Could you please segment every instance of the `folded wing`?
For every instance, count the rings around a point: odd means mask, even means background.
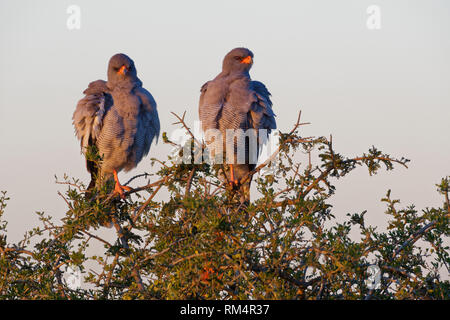
[[[103,124],[104,117],[107,111],[112,105],[112,99],[108,92],[108,89],[104,80],[98,80],[97,81],[90,83],[87,89],[83,92],[85,95],[78,103],[75,111],[73,115],[73,123],[76,135],[80,142],[82,152],[85,153],[89,147],[95,145],[99,137]],[[98,168],[94,162],[86,160],[86,166],[92,177],[98,173]],[[94,182],[95,184],[95,179],[93,178],[90,185]]]

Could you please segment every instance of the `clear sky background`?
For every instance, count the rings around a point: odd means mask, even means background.
[[[1,0],[0,9],[0,190],[7,190],[11,198],[5,217],[9,222],[9,241],[16,241],[38,222],[34,211],[44,211],[58,219],[64,216],[66,205],[56,192],[67,189],[54,183],[54,175],[61,177],[65,174],[90,181],[78,143],[75,137],[71,118],[77,102],[90,81],[106,78],[107,62],[112,55],[119,52],[127,53],[136,63],[138,75],[157,101],[162,131],[174,131],[172,111],[180,114],[187,110],[187,122],[192,124],[198,117],[198,100],[200,86],[220,73],[223,56],[234,47],[245,46],[255,53],[255,61],[251,74],[254,79],[264,82],[272,93],[279,128],[285,132],[291,129],[301,108],[304,121],[313,123],[303,128],[305,136],[332,134],[335,150],[349,156],[360,155],[373,145],[394,156],[404,156],[412,160],[409,170],[401,168],[371,177],[362,167],[337,183],[337,193],[333,200],[337,217],[343,219],[346,213],[367,210],[368,224],[386,227],[385,206],[379,202],[389,188],[393,197],[402,199],[401,205],[415,204],[419,209],[443,204],[435,186],[443,176],[450,174],[450,2],[446,0],[390,0],[228,1],[30,1]],[[153,156],[163,159],[170,149],[159,142],[135,170],[118,176],[124,181],[135,174],[152,170],[149,159]],[[373,3],[381,8],[381,30],[369,30],[366,25],[369,16],[365,10]],[[81,29],[69,30],[66,25],[69,5],[78,5],[81,10]]]

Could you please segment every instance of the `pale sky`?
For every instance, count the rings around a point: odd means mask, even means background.
[[[299,110],[311,125],[303,128],[305,136],[332,136],[336,151],[349,156],[361,155],[373,145],[394,156],[404,156],[412,160],[408,170],[401,168],[372,177],[362,167],[337,183],[337,192],[333,200],[335,214],[341,221],[347,214],[367,210],[367,223],[385,228],[384,205],[379,202],[389,188],[404,206],[414,203],[419,209],[443,204],[434,184],[450,173],[450,3],[446,0],[387,0],[233,1],[30,1],[1,0],[0,5],[0,190],[7,190],[11,198],[5,217],[9,222],[8,241],[16,241],[37,223],[34,211],[44,211],[58,219],[64,216],[66,205],[56,192],[67,189],[54,183],[54,175],[61,177],[65,173],[89,183],[89,176],[74,133],[71,117],[82,92],[92,80],[105,79],[108,60],[115,53],[126,53],[134,60],[141,80],[157,101],[162,131],[174,131],[172,111],[180,114],[187,110],[187,122],[192,124],[198,117],[198,100],[200,86],[220,73],[223,56],[234,47],[245,46],[254,51],[255,61],[251,74],[253,79],[264,82],[272,94],[278,126],[284,133],[292,128]],[[170,149],[160,142],[134,171],[118,174],[122,181],[138,173],[151,171],[150,157],[164,158]],[[81,29],[69,30],[66,25],[69,5],[78,5],[81,11]],[[369,16],[366,11],[370,5],[379,5],[381,30],[369,30],[366,23]]]

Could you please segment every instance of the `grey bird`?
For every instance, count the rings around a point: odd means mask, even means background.
[[[86,157],[86,166],[91,175],[91,180],[88,190],[108,180],[115,179],[115,191],[124,199],[124,190],[132,190],[128,187],[122,186],[119,182],[117,174],[120,170],[128,171],[136,167],[143,157],[147,155],[153,141],[158,139],[160,131],[160,125],[156,103],[152,95],[142,87],[142,83],[137,76],[137,72],[133,60],[124,54],[116,54],[110,58],[107,74],[107,81],[99,80],[90,83],[87,89],[83,92],[86,96],[80,100],[73,115],[73,123],[77,137],[81,143],[81,147],[83,154],[91,147],[95,146],[101,159],[100,163]]]
[[[241,180],[247,176],[251,171],[255,169],[257,160],[260,153],[260,148],[267,139],[272,130],[276,129],[275,115],[272,109],[271,95],[264,84],[250,78],[249,72],[253,64],[253,54],[248,48],[235,48],[226,55],[223,61],[222,71],[213,80],[209,81],[202,86],[199,104],[199,116],[207,145],[210,150],[210,157],[216,158],[215,150],[222,150],[226,161],[224,177],[234,188],[238,187],[241,192],[241,202],[248,202],[250,198],[250,188],[251,178],[241,184]],[[220,139],[208,137],[208,131],[220,132]],[[241,148],[244,158],[239,158],[239,148]],[[234,135],[227,135],[227,130],[233,130]],[[231,158],[229,153],[233,154]]]

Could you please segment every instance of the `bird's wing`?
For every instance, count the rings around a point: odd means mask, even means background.
[[[106,82],[102,80],[98,80],[89,84],[88,88],[84,91],[85,97],[80,100],[73,115],[73,124],[75,128],[75,132],[77,137],[80,141],[82,153],[85,153],[88,147],[96,144],[103,126],[103,122],[105,115],[111,106],[112,104],[112,99],[106,86]],[[92,179],[89,188],[93,186],[97,177],[98,171],[97,164],[86,159],[86,165],[87,169],[91,174]]]
[[[136,90],[136,94],[139,98],[141,105],[141,111],[138,116],[140,117],[138,125],[142,125],[144,130],[138,130],[135,138],[136,146],[139,150],[136,150],[136,161],[139,162],[142,157],[148,154],[151,144],[155,139],[157,143],[160,133],[160,122],[156,102],[152,95],[145,89],[140,87]]]
[[[95,142],[98,138],[103,124],[103,120],[107,110],[112,104],[112,100],[110,96],[107,92],[106,82],[102,80],[97,80],[97,81],[90,83],[87,89],[83,92],[85,95],[78,103],[75,111],[73,115],[73,123],[76,135],[80,142],[83,153],[87,147]]]
[[[272,109],[272,102],[270,98],[271,94],[263,83],[256,81],[251,81],[251,88],[254,92],[253,101],[251,108],[249,112],[249,119],[251,127],[257,129],[266,129],[268,135],[277,127],[275,118],[276,116]]]
[[[141,105],[144,111],[145,122],[147,126],[147,134],[150,138],[150,144],[154,140],[158,141],[160,133],[160,122],[158,113],[157,108],[157,104],[155,100],[151,94],[144,88],[140,87],[137,93],[141,101]]]
[[[201,93],[199,103],[199,119],[201,123],[203,131],[210,129],[218,129],[218,122],[221,115],[222,109],[224,105],[226,93],[226,85],[219,80],[215,80],[205,83],[201,88]]]

